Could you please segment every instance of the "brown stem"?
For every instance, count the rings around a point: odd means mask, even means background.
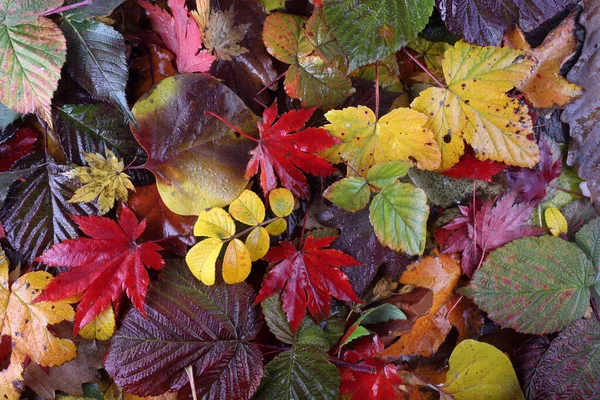
[[[232,129],[244,137],[245,137],[250,140],[254,141],[258,143],[260,141],[259,140],[246,134],[233,125],[231,124],[220,116],[210,111],[204,111],[205,116],[206,115],[210,115],[218,119]]]
[[[256,102],[261,105],[265,108],[269,108],[267,106],[263,104],[259,99],[258,101],[258,96],[268,88],[278,81],[280,79],[286,75],[287,71],[287,70],[278,76],[268,84],[262,88],[259,92],[257,92],[253,99]]]
[[[373,367],[366,365],[348,363],[340,360],[339,359],[334,357],[330,357],[329,360],[332,364],[349,369],[361,372],[373,373],[377,373],[375,367]]]
[[[270,224],[270,223],[280,219],[284,219],[281,217],[275,217],[264,221],[256,226],[252,226],[228,238],[223,240],[223,243],[226,243],[230,241],[240,237],[250,232],[258,226],[264,226]]]
[[[379,105],[380,101],[379,86],[379,66],[378,61],[376,61],[375,66],[375,108],[376,120],[380,119],[379,118]]]
[[[438,79],[424,64],[404,48],[402,48],[402,51],[416,64],[429,76],[430,76],[437,85],[442,88],[447,88],[447,86]]]
[[[50,15],[59,13],[67,11],[73,9],[92,4],[94,0],[85,0],[78,3],[76,3],[69,5],[63,6],[48,10],[41,14],[40,15],[40,16],[45,17]]]

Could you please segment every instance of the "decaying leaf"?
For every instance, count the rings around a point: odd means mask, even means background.
[[[229,10],[219,11],[211,10],[206,29],[203,36],[206,49],[214,54],[217,59],[230,61],[233,57],[250,52],[249,50],[239,44],[247,33],[250,24],[234,25],[234,11],[232,7]]]
[[[135,188],[131,182],[130,177],[124,172],[124,165],[123,161],[118,159],[111,150],[106,150],[106,158],[97,153],[90,153],[84,154],[84,158],[88,165],[83,167],[76,167],[65,174],[69,179],[76,179],[85,186],[78,188],[69,201],[71,203],[90,202],[98,198],[98,203],[100,214],[106,214],[114,205],[115,201],[127,202],[128,190],[135,191]]]

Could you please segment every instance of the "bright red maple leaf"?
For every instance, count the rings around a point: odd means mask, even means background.
[[[489,160],[478,160],[473,153],[472,149],[468,149],[460,159],[458,163],[448,170],[441,172],[443,175],[454,178],[467,178],[475,180],[483,180],[488,182],[492,182],[491,177],[506,169],[508,167],[506,164]]]
[[[551,149],[547,142],[543,138],[539,140],[540,154],[540,161],[535,169],[522,168],[514,167],[507,171],[505,175],[509,188],[517,193],[517,201],[533,201],[540,202],[545,198],[547,189],[551,181],[560,176],[561,172],[562,162],[560,156],[554,161]]]
[[[38,132],[30,128],[27,127],[18,129],[13,137],[1,144],[0,145],[0,172],[8,171],[15,162],[33,151],[34,144],[37,138]]]
[[[306,307],[318,323],[329,315],[332,297],[345,301],[361,302],[360,298],[356,295],[347,277],[339,268],[345,266],[357,266],[361,265],[357,260],[341,251],[333,249],[326,249],[338,236],[330,236],[316,239],[312,236],[308,236],[302,249],[298,250],[289,241],[282,241],[278,246],[271,249],[263,259],[272,262],[279,262],[268,273],[258,294],[255,304],[278,292],[282,292],[282,305],[292,329],[295,333],[306,313]]]
[[[162,39],[168,50],[175,54],[178,72],[183,73],[199,72],[203,73],[209,70],[215,58],[211,53],[206,50],[200,50],[202,46],[202,34],[197,24],[193,18],[189,13],[185,5],[185,0],[168,0],[168,5],[171,10],[172,15],[159,7],[149,3],[137,1],[147,12],[147,14],[151,21],[154,30]]]
[[[364,372],[360,370],[351,368],[338,366],[341,377],[340,394],[343,396],[352,394],[351,400],[378,400],[399,399],[403,398],[402,394],[397,385],[403,385],[403,381],[397,374],[397,370],[395,365],[379,359],[371,358],[385,349],[381,339],[376,335],[371,336],[362,338],[354,342],[351,350],[345,350],[342,356],[344,362],[356,364],[362,367],[370,367],[374,372]]]
[[[489,200],[481,206],[476,204],[475,208],[479,210],[474,214],[472,206],[459,206],[462,216],[456,218],[442,228],[455,231],[447,240],[443,253],[449,254],[462,252],[461,267],[464,273],[470,277],[482,262],[486,253],[514,240],[522,237],[538,235],[548,231],[544,228],[539,228],[524,225],[536,205],[534,202],[515,203],[517,193],[510,192],[496,202],[495,207],[493,201]]]
[[[117,222],[105,217],[87,216],[72,216],[80,230],[90,237],[67,240],[54,245],[35,260],[50,265],[70,268],[52,281],[34,302],[55,301],[84,293],[75,313],[75,334],[111,304],[117,302],[124,290],[139,311],[145,315],[144,301],[149,282],[149,277],[145,266],[159,270],[165,265],[163,258],[157,252],[163,248],[152,242],[138,243],[137,240],[146,228],[146,220],[139,222],[131,209],[123,207]]]
[[[334,169],[330,163],[315,153],[319,152],[339,143],[338,139],[330,135],[324,128],[310,128],[302,129],[313,114],[316,108],[293,110],[281,115],[277,121],[277,103],[276,101],[268,108],[264,110],[262,122],[258,122],[260,137],[257,147],[251,151],[252,156],[246,168],[246,178],[248,179],[257,173],[260,165],[260,183],[265,195],[277,187],[276,172],[282,185],[287,188],[298,197],[308,198],[310,193],[306,178],[302,171],[318,176],[327,176],[333,173]]]

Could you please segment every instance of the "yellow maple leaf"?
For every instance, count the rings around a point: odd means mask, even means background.
[[[81,202],[90,202],[98,198],[98,204],[100,213],[105,214],[114,206],[115,200],[126,202],[128,195],[128,190],[136,191],[128,175],[123,172],[124,168],[124,164],[110,150],[106,150],[107,158],[97,153],[84,153],[84,158],[88,165],[84,167],[77,167],[72,170],[67,172],[65,175],[71,179],[78,179],[83,186],[77,190],[69,201],[70,203]]]
[[[438,168],[440,161],[440,151],[431,131],[425,127],[428,119],[425,115],[410,109],[402,108],[395,109],[377,120],[375,114],[367,106],[347,107],[342,110],[331,110],[324,115],[330,123],[324,126],[330,134],[340,139],[342,143],[334,146],[321,154],[333,163],[346,162],[361,175],[375,164],[387,161],[412,161],[418,168],[432,170]]]
[[[578,85],[570,82],[560,75],[561,66],[575,54],[578,42],[575,30],[576,13],[572,13],[569,17],[564,20],[548,35],[540,46],[533,48],[527,42],[521,29],[517,26],[506,32],[503,43],[508,47],[525,51],[534,55],[539,62],[532,75],[517,87],[531,102],[535,107],[542,108],[564,107],[582,94],[583,89]]]
[[[523,167],[533,167],[539,160],[539,150],[536,144],[527,137],[533,133],[532,122],[525,105],[521,105],[517,99],[510,97],[505,93],[528,79],[537,63],[533,56],[522,51],[503,48],[478,46],[459,41],[453,47],[446,51],[442,65],[447,88],[432,87],[425,90],[411,104],[412,108],[427,115],[429,119],[424,127],[431,130],[441,151],[441,161],[440,170],[447,170],[457,163],[464,150],[464,141],[470,144],[476,152],[477,158],[484,160],[489,159]]]
[[[34,362],[44,367],[50,367],[62,364],[74,358],[76,354],[76,346],[72,341],[56,337],[47,329],[47,325],[73,320],[74,312],[70,304],[64,301],[32,303],[33,301],[52,280],[52,275],[44,271],[31,272],[22,276],[10,286],[9,281],[9,263],[2,249],[0,247],[0,330],[2,335],[11,336],[12,346],[11,362],[9,367],[0,372],[0,389],[10,400],[19,398],[20,389],[18,383],[22,381],[23,363],[27,355]]]

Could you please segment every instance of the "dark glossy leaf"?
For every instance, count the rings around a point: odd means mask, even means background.
[[[353,287],[358,294],[363,294],[370,285],[375,277],[380,266],[385,264],[385,272],[395,277],[410,263],[412,258],[404,254],[398,253],[381,245],[378,240],[369,219],[369,210],[365,209],[355,213],[346,212],[332,205],[318,216],[319,221],[329,227],[334,227],[341,230],[341,236],[333,243],[332,248],[341,250],[357,259],[363,266],[359,268],[349,268],[345,270]]]
[[[244,176],[244,169],[250,157],[248,153],[255,143],[237,134],[230,128],[213,116],[204,114],[208,109],[248,134],[256,132],[256,119],[239,98],[228,88],[213,78],[197,74],[185,74],[163,79],[154,89],[139,100],[132,110],[139,125],[132,132],[149,156],[145,167],[155,175],[161,198],[173,212],[184,215],[197,215],[206,208],[226,205],[235,199],[245,187],[247,182]]]
[[[5,203],[0,211],[0,219],[7,233],[7,237],[12,247],[28,260],[32,259],[38,256],[52,244],[68,239],[76,238],[78,234],[75,222],[71,219],[71,215],[95,215],[97,211],[92,205],[85,203],[76,204],[68,203],[68,199],[72,197],[76,188],[73,183],[63,174],[68,168],[55,164],[51,159],[33,163],[40,166],[11,188]]]
[[[254,398],[267,400],[276,399],[308,399],[312,398],[327,399],[337,399],[339,391],[339,374],[335,366],[330,363],[326,352],[331,346],[332,342],[327,339],[328,333],[315,324],[313,319],[308,316],[304,318],[296,334],[294,334],[281,305],[281,301],[275,295],[263,301],[262,306],[266,321],[271,331],[283,342],[292,345],[290,350],[282,352],[271,361],[265,368],[265,377]],[[327,324],[327,328],[334,327],[339,334],[343,332],[344,320],[338,316],[333,324]]]
[[[26,127],[18,129],[12,137],[3,143],[0,143],[0,172],[8,171],[15,162],[27,155],[33,151],[34,144],[38,136],[38,132],[30,128]]]
[[[114,10],[116,8],[124,2],[124,0],[93,0],[90,4],[82,6],[67,11],[63,14],[71,18],[80,21],[90,18],[109,16]],[[67,0],[64,5],[74,4],[80,2],[79,0]]]
[[[251,305],[256,293],[249,285],[242,283],[234,285],[218,284],[208,287],[197,281],[182,261],[171,261],[159,276],[159,281],[152,284],[146,299],[147,319],[136,310],[131,310],[125,316],[120,328],[112,339],[105,360],[105,367],[117,384],[129,392],[140,396],[159,395],[168,390],[175,391],[189,384],[185,370],[186,366],[192,366],[195,383],[199,396],[214,399],[249,399],[257,387],[263,374],[261,353],[257,347],[249,342],[254,339],[262,325],[258,307]]]
[[[531,31],[539,25],[561,11],[573,1],[569,0],[504,0],[500,1],[494,0],[435,0],[448,29],[453,33],[469,42],[484,45],[498,45],[502,38],[504,31],[511,26],[518,24],[525,31]]]
[[[324,0],[324,17],[348,56],[351,71],[360,66],[373,63],[384,58],[397,51],[415,37],[426,25],[433,10],[434,4],[433,0],[332,0]]]
[[[0,209],[1,209],[7,195],[11,186],[15,181],[32,172],[36,170],[35,166],[34,168],[17,170],[13,171],[4,172],[0,172]]]
[[[85,165],[83,153],[95,153],[106,154],[106,150],[110,150],[119,158],[127,158],[131,159],[138,154],[143,153],[130,131],[122,114],[115,108],[106,104],[97,104],[93,105],[64,105],[58,108],[55,115],[55,126],[61,145],[64,150],[69,161],[79,165]]]
[[[87,90],[93,97],[116,105],[127,118],[133,122],[134,118],[129,108],[125,94],[128,72],[125,54],[125,44],[122,35],[111,27],[98,21],[79,21],[66,17],[61,21],[61,27],[66,36],[68,49],[66,66],[67,70],[77,83]]]
[[[536,399],[590,399],[596,397],[600,389],[600,324],[594,319],[588,320],[578,320],[562,332],[551,344],[539,363],[533,382]]]
[[[580,249],[562,239],[548,236],[537,238],[528,237],[516,240],[490,254],[480,269],[475,272],[469,285],[462,293],[470,297],[497,324],[503,327],[510,327],[520,332],[542,334],[559,331],[584,314],[590,302],[590,287],[596,283],[596,271],[590,261]]]
[[[580,177],[587,180],[587,185],[590,191],[592,201],[595,205],[597,210],[600,210],[600,151],[600,125],[598,121],[600,117],[600,80],[594,78],[600,74],[600,57],[598,57],[598,43],[600,43],[600,3],[596,1],[585,1],[584,9],[579,21],[586,28],[586,36],[582,51],[578,61],[567,76],[568,80],[582,86],[585,90],[581,97],[566,108],[561,117],[562,121],[570,124],[570,134],[572,138],[569,148],[567,163],[576,167]]]
[[[519,348],[514,359],[515,370],[527,398],[532,399],[536,398],[534,390],[533,381],[539,364],[550,345],[550,341],[548,338],[541,336],[536,336],[528,341]]]

